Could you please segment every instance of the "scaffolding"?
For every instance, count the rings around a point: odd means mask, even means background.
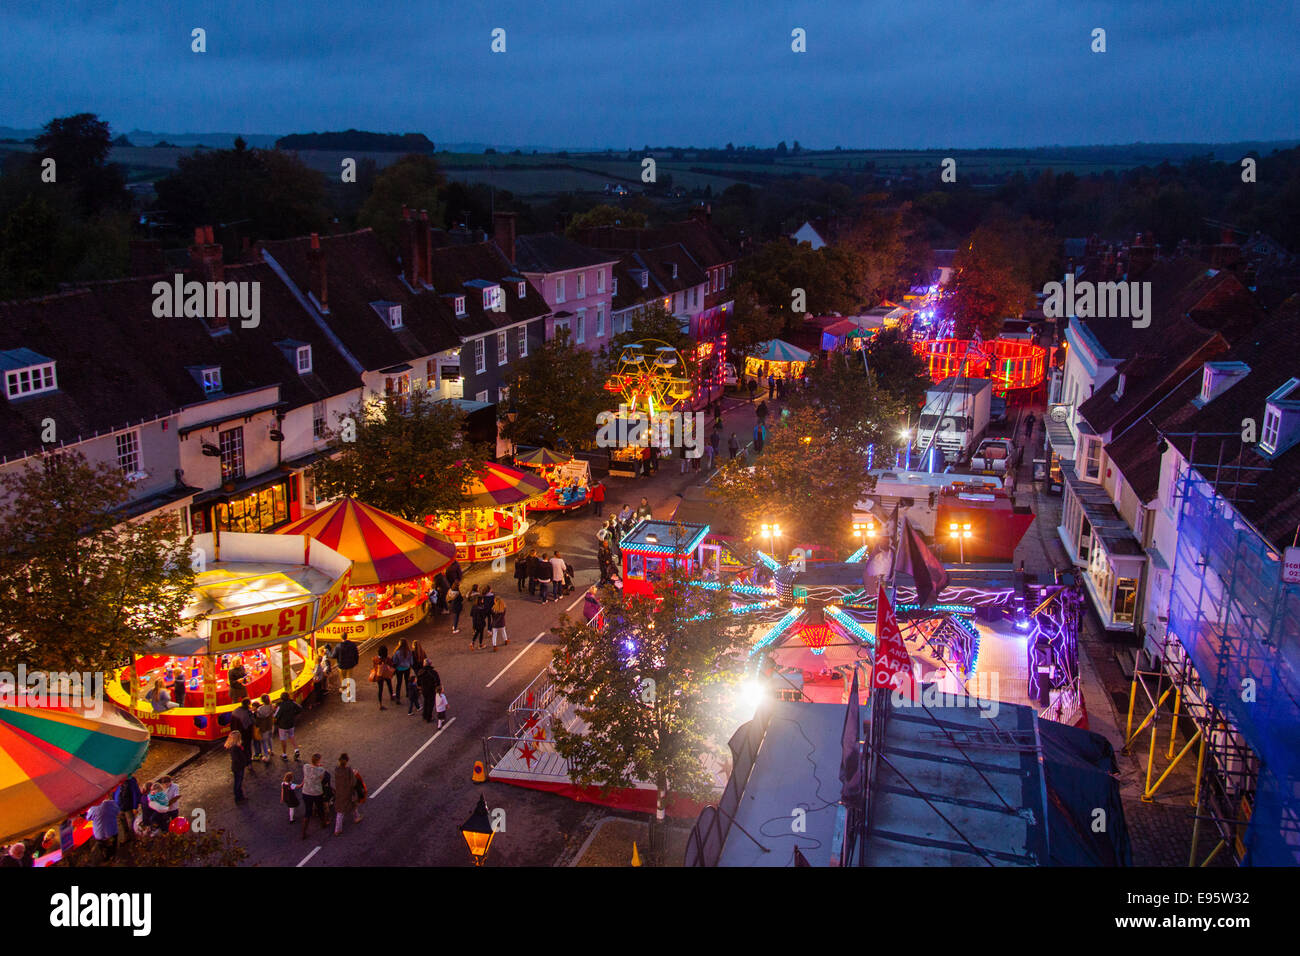
[[[1179,480],[1176,497],[1178,531],[1167,625],[1159,655],[1144,666],[1136,661],[1130,695],[1125,751],[1145,746],[1147,767],[1143,801],[1149,801],[1184,759],[1196,761],[1194,826],[1189,863],[1196,864],[1203,832],[1218,838],[1200,865],[1207,865],[1226,850],[1239,865],[1300,865],[1300,650],[1300,585],[1283,582],[1280,554],[1197,469],[1219,475],[1220,465],[1189,466]],[[1190,727],[1182,747],[1177,747],[1180,715]],[[1145,697],[1146,715],[1134,726],[1139,695]],[[1163,747],[1161,719],[1169,719],[1168,745]],[[1166,765],[1157,778],[1158,751]]]

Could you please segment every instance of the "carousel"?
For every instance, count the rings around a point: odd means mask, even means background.
[[[284,535],[305,535],[352,560],[352,575],[346,605],[335,619],[316,633],[319,640],[336,641],[348,637],[357,642],[402,631],[418,622],[426,613],[426,601],[435,575],[449,566],[457,550],[449,540],[420,526],[347,497],[278,531]]]
[[[529,525],[526,516],[527,505],[547,494],[549,484],[544,478],[497,463],[486,462],[465,490],[465,501],[459,509],[430,515],[425,521],[429,527],[456,545],[456,559],[469,562],[489,560],[514,554],[522,548]]]
[[[590,467],[588,463],[545,448],[539,448],[515,456],[514,461],[519,466],[534,470],[548,482],[548,490],[544,496],[528,503],[526,511],[543,512],[565,512],[575,510],[588,503],[590,483]]]
[[[231,713],[243,698],[284,693],[303,701],[312,690],[317,632],[335,618],[347,604],[352,564],[346,557],[310,537],[214,531],[194,536],[192,554],[196,575],[191,598],[182,615],[190,624],[166,646],[135,655],[131,664],[111,674],[104,691],[115,705],[136,717],[153,735],[193,740],[215,740],[228,733]]]
[[[605,389],[620,398],[616,421],[611,424],[619,440],[610,449],[610,475],[634,477],[650,455],[650,445],[666,450],[680,441],[673,430],[681,428],[682,415],[677,412],[692,398],[693,390],[686,364],[677,350],[661,340],[649,339],[624,347],[614,372],[605,383]]]

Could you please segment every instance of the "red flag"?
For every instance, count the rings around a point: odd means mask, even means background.
[[[883,688],[905,690],[911,698],[915,699],[915,683],[913,679],[912,663],[899,629],[894,611],[882,585],[879,589],[877,602],[875,658],[872,681],[874,688]]]

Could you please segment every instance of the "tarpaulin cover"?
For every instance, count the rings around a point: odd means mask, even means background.
[[[1118,781],[1111,775],[1118,770],[1112,745],[1101,735],[1053,721],[1039,720],[1038,725],[1042,745],[1047,792],[1050,865],[1067,866],[1132,866],[1131,845],[1121,800]],[[1105,826],[1102,832],[1093,832],[1096,809],[1105,811]]]

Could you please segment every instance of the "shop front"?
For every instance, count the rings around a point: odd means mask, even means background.
[[[337,617],[318,631],[318,640],[339,641],[346,636],[359,643],[372,638],[396,634],[423,619],[434,576],[449,566],[455,554],[455,546],[447,539],[413,523],[352,499],[341,499],[330,506],[280,530],[280,535],[305,535],[325,545],[352,561],[351,581],[346,604]]]
[[[261,475],[225,489],[196,496],[190,508],[191,529],[195,535],[214,531],[252,533],[269,533],[300,516],[299,478],[295,473],[287,475],[277,470],[273,476]]]
[[[1136,632],[1140,588],[1147,558],[1140,544],[1101,486],[1081,480],[1074,472],[1072,463],[1065,463],[1062,468],[1065,485],[1061,524],[1058,533],[1073,562],[1084,570],[1081,577],[1104,628],[1109,631]]]

